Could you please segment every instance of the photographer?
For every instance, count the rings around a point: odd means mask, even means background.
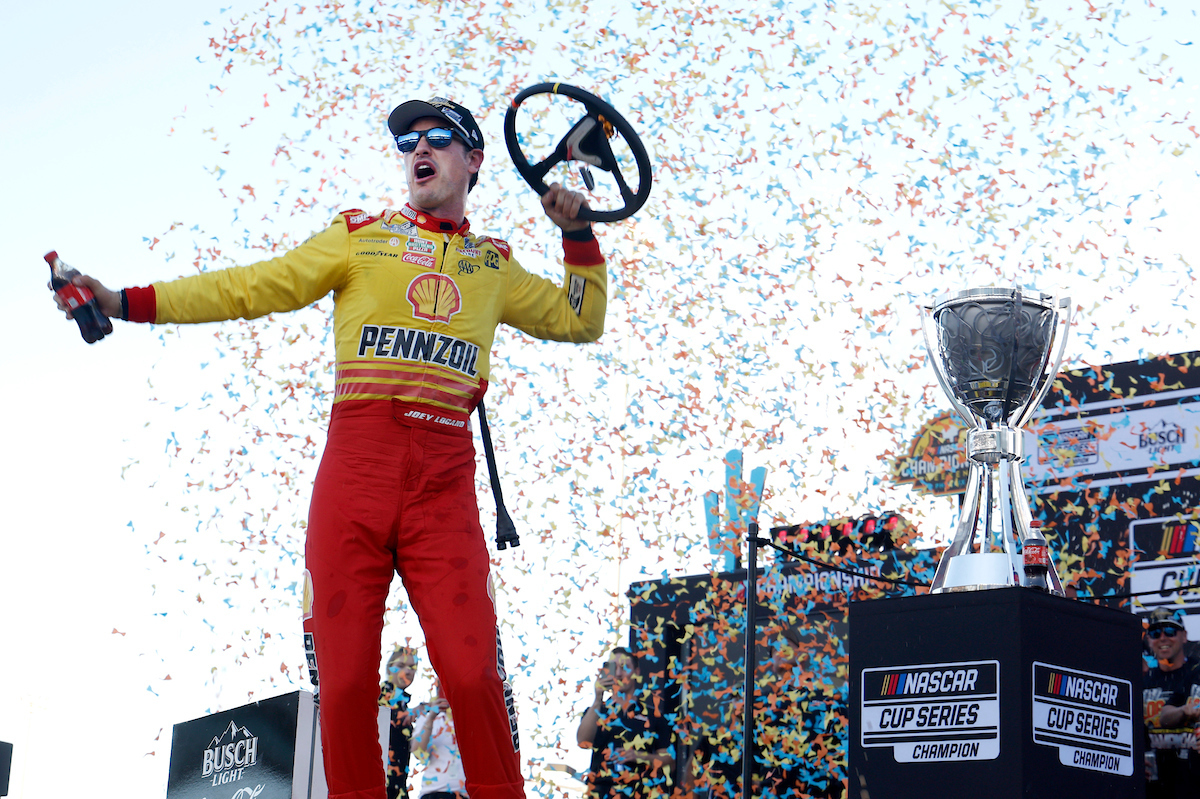
[[[639,691],[635,661],[629,650],[620,647],[613,649],[597,677],[594,702],[583,714],[576,734],[579,747],[593,750],[587,783],[589,799],[660,797],[668,794],[671,786],[671,770],[674,766],[673,735],[670,724],[662,716],[652,698],[643,696]]]

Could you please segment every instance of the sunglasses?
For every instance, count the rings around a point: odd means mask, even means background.
[[[426,138],[430,146],[437,149],[444,149],[450,144],[456,134],[452,129],[441,127],[436,127],[427,130],[413,131],[396,135],[395,140],[398,150],[402,153],[409,153],[416,149],[422,136]]]
[[[1174,627],[1162,627],[1148,630],[1147,635],[1151,640],[1155,640],[1162,636],[1173,638],[1179,633],[1179,629]]]

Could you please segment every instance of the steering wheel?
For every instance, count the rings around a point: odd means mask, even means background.
[[[625,204],[621,208],[603,211],[586,208],[580,210],[579,219],[595,222],[615,222],[629,217],[642,207],[649,196],[651,185],[651,167],[646,151],[639,138],[628,122],[607,103],[580,88],[560,83],[541,83],[525,89],[514,98],[506,114],[504,128],[506,145],[517,171],[540,196],[550,191],[543,179],[552,167],[565,161],[577,161],[612,173]],[[588,114],[572,127],[551,155],[536,165],[531,165],[520,148],[516,133],[516,114],[518,106],[526,99],[537,94],[561,94],[582,103]],[[638,169],[637,192],[632,191],[624,178],[608,141],[619,132],[633,154]],[[581,172],[589,190],[595,186],[586,165]]]

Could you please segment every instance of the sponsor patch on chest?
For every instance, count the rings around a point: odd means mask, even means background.
[[[462,306],[462,296],[454,280],[446,275],[434,273],[425,273],[413,279],[406,293],[415,317],[440,322],[449,323]]]
[[[381,223],[381,228],[385,231],[398,234],[410,235],[418,230],[417,226],[411,222],[405,222],[398,224]]]
[[[346,222],[348,230],[352,232],[367,226],[380,219],[381,215],[375,215],[356,209],[343,212]]]
[[[404,262],[412,263],[427,268],[434,268],[436,261],[431,255],[424,255],[417,253],[407,252],[401,257]]]
[[[436,246],[435,242],[415,237],[409,237],[406,248],[410,252],[414,252],[426,254],[432,254],[436,252]]]
[[[396,326],[363,325],[358,350],[358,358],[377,358],[440,365],[470,377],[478,377],[479,347],[473,343],[448,335]]]

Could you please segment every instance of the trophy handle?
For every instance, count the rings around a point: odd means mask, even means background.
[[[1015,479],[1012,484],[1013,508],[1015,519],[1021,530],[1029,530],[1032,522],[1032,515],[1029,509],[1029,498],[1024,486],[1020,473],[1017,462],[1012,462],[1008,465]],[[1050,592],[1059,596],[1066,596],[1056,568],[1054,554],[1047,548],[1050,562],[1047,574]],[[1021,585],[1025,585],[1023,563],[1019,563],[1017,572],[1020,578]]]
[[[954,537],[942,556],[930,587],[930,593],[941,593],[945,582],[950,561],[955,557],[970,554],[979,511],[982,465],[971,461],[969,468],[967,484],[965,490],[964,499]]]
[[[952,389],[949,380],[949,375],[944,373],[944,367],[938,355],[939,350],[934,347],[930,335],[930,328],[934,323],[932,305],[921,305],[921,329],[927,353],[927,359],[932,366],[939,384],[965,425],[973,425],[978,426],[973,415],[966,406],[957,399],[956,394]]]
[[[1023,540],[1025,530],[1029,529],[1030,514],[1026,502],[1016,500],[1013,495],[1022,485],[1022,479],[1015,461],[1004,461],[998,464],[998,476],[1000,493],[1001,531],[1003,551],[1008,556],[1018,583],[1022,584],[1023,560],[1017,550],[1015,533],[1018,529]],[[1019,495],[1025,495],[1022,488]],[[1005,503],[1011,507],[1005,508]],[[1017,527],[1014,531],[1014,521]]]
[[[1044,378],[1036,396],[1013,426],[1017,429],[1023,428],[1032,418],[1037,411],[1049,390],[1063,361],[1071,320],[1073,316],[1069,297],[1063,297],[1057,291],[1054,296],[1054,304],[1057,308],[1055,324],[1055,338],[1058,339],[1056,349],[1053,342],[1047,351],[1041,370]],[[1062,333],[1059,337],[1058,330],[1060,320],[1063,324]],[[1052,357],[1050,353],[1053,348],[1057,350]]]

